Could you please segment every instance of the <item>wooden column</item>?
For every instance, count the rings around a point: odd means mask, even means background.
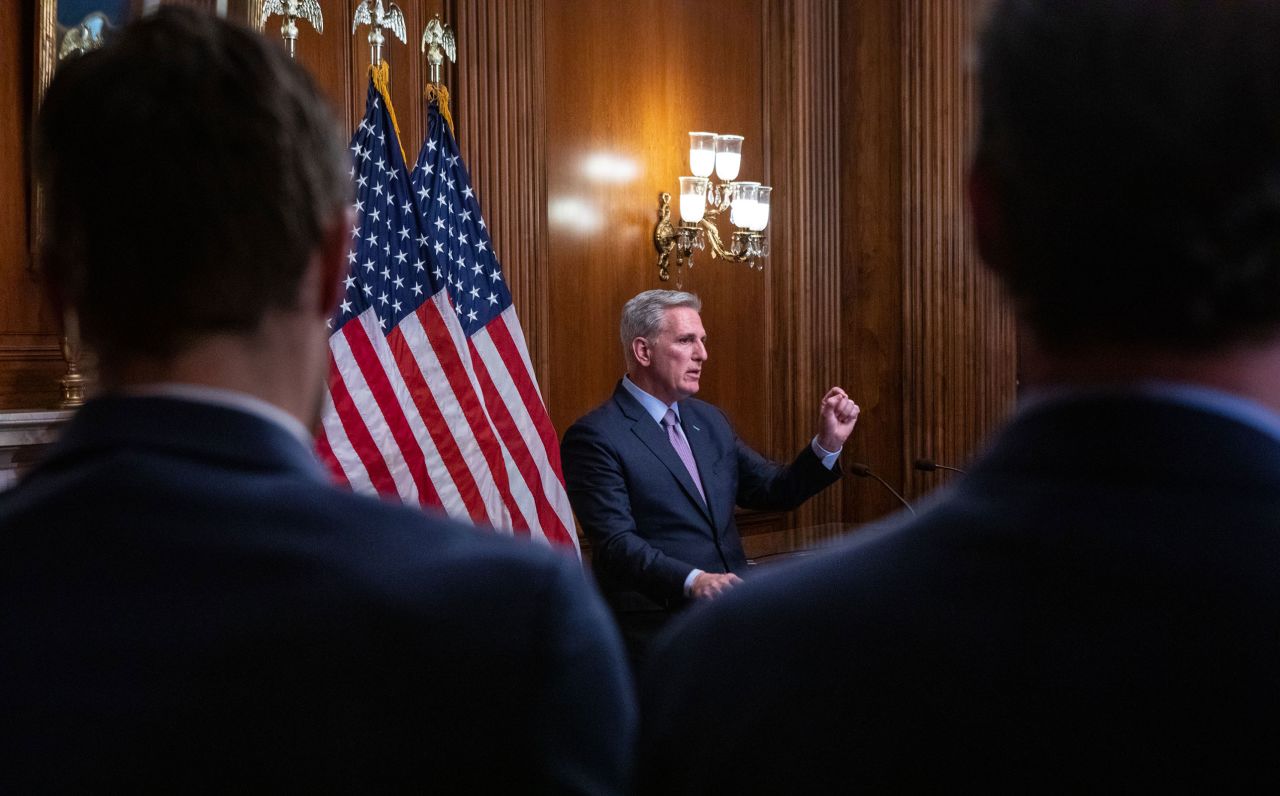
[[[840,114],[839,89],[841,46],[837,21],[841,4],[833,0],[775,0],[767,5],[764,44],[769,175],[772,186],[771,255],[764,265],[772,283],[770,323],[766,326],[775,376],[766,387],[769,405],[780,408],[779,421],[770,424],[769,448],[776,457],[788,458],[815,433],[820,396],[832,385],[845,385],[857,398],[840,354],[842,337],[840,230]],[[835,522],[840,518],[844,491],[839,483],[808,502],[789,519],[788,525],[803,526]]]
[[[964,185],[976,122],[975,91],[971,67],[978,3],[914,0],[903,4],[902,68],[904,79],[902,111],[905,140],[903,165],[904,377],[907,398],[904,402],[905,449],[902,474],[912,493],[919,494],[943,482],[940,474],[916,473],[909,468],[915,457],[924,456],[952,466],[963,466],[1014,404],[1016,343],[1014,323],[995,280],[977,258],[968,221]]]
[[[453,0],[450,14],[459,39],[453,109],[459,142],[506,278],[528,343],[530,355],[541,383],[546,391],[549,286],[546,202],[544,44],[542,3],[531,0]]]
[[[862,461],[892,479],[903,469],[904,404],[902,316],[903,276],[902,242],[903,220],[901,212],[903,143],[901,38],[903,15],[896,3],[859,3],[843,6],[839,19],[840,39],[844,48],[840,63],[840,184],[843,332],[841,356],[849,378],[849,387],[863,411],[845,462]],[[898,508],[898,503],[877,484],[858,479],[846,488],[843,518],[848,522],[863,522]]]
[[[918,456],[961,467],[1012,406],[1015,386],[1016,341],[1011,315],[996,284],[976,257],[968,222],[964,185],[976,115],[974,84],[971,67],[979,0],[904,0],[900,3],[859,3],[841,7],[841,40],[849,49],[841,57],[840,104],[846,122],[841,129],[841,251],[844,262],[844,358],[865,413],[853,448],[861,459],[912,499],[943,483],[946,475],[914,472],[911,465]],[[847,491],[844,519],[862,523],[900,507],[880,485],[864,480]]]

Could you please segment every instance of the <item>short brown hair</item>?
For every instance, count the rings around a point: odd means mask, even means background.
[[[64,303],[78,313],[83,338],[105,359],[172,355],[201,334],[253,331],[269,308],[293,306],[302,274],[325,229],[350,200],[349,164],[336,121],[312,79],[273,43],[245,28],[187,8],[165,7],[133,24],[106,47],[63,64],[51,84],[36,125],[34,151],[37,175],[46,197],[41,261],[51,286]]]

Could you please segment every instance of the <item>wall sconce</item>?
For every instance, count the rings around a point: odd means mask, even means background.
[[[741,163],[742,136],[700,132],[690,132],[689,164],[692,176],[680,176],[679,224],[673,224],[671,217],[671,195],[665,191],[660,194],[658,221],[653,234],[653,241],[658,253],[659,279],[665,281],[670,280],[669,263],[674,251],[676,268],[692,267],[694,251],[710,246],[712,257],[734,262],[742,262],[757,270],[763,270],[762,259],[769,255],[768,240],[763,233],[768,224],[771,188],[755,182],[736,181]],[[726,249],[715,220],[727,210],[730,223],[736,227]],[[710,179],[713,171],[718,181]]]

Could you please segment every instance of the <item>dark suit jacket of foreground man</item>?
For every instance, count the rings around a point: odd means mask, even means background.
[[[755,452],[737,436],[721,409],[691,397],[679,402],[682,425],[706,493],[705,503],[663,429],[619,382],[611,398],[572,425],[563,438],[562,457],[569,497],[576,515],[591,544],[592,563],[600,588],[624,626],[636,616],[676,610],[686,604],[682,585],[693,567],[707,572],[745,574],[747,562],[734,517],[735,505],[756,509],[789,510],[840,478],[839,465],[828,471],[808,444],[789,466],[778,465]]]
[[[841,792],[860,786],[887,790],[972,784],[1021,790],[1272,785],[1280,776],[1280,440],[1235,419],[1139,394],[1048,402],[1017,417],[983,458],[915,520],[891,522],[826,557],[757,578],[684,622],[655,648],[642,701],[644,793]]]
[[[223,789],[249,784],[291,791],[612,792],[625,781],[634,716],[620,643],[574,559],[330,487],[308,448],[282,427],[250,413],[178,399],[104,398],[84,406],[50,456],[0,501],[0,628],[2,641],[0,791],[119,790],[163,786]]]

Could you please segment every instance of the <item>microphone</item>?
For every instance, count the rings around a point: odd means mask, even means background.
[[[887,482],[882,478],[871,470],[871,468],[866,464],[855,462],[845,465],[850,473],[859,477],[869,477],[874,479],[887,489],[912,515],[915,515],[915,511],[905,498]]]
[[[965,474],[965,470],[959,468],[938,464],[931,459],[921,458],[914,461],[914,469],[925,472],[933,472],[937,470],[946,470],[956,472],[961,474]]]

